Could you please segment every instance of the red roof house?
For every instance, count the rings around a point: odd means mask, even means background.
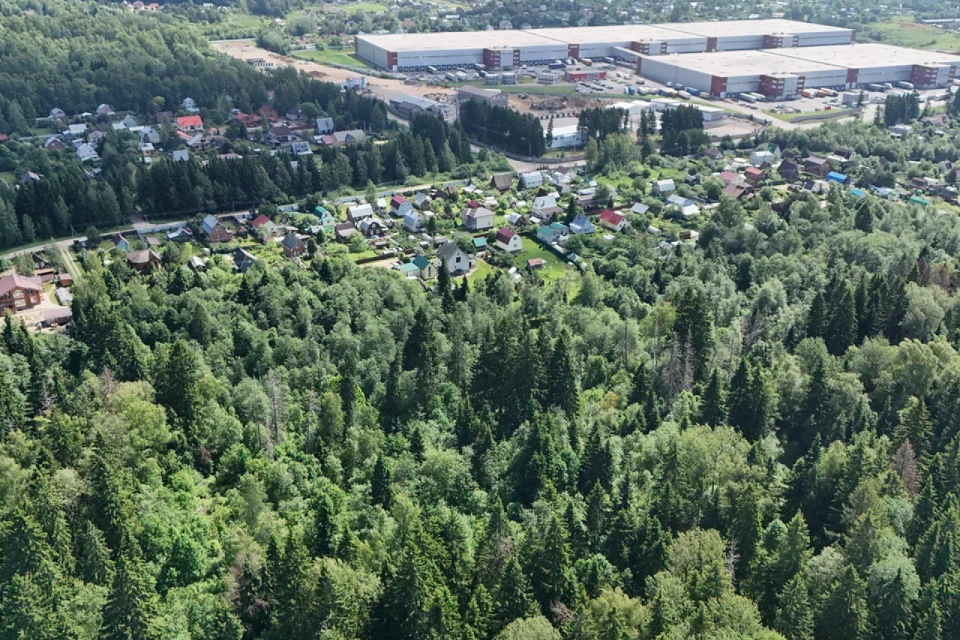
[[[203,131],[203,123],[201,117],[198,115],[193,115],[189,116],[177,117],[177,128],[183,131]]]
[[[763,171],[756,167],[749,167],[744,171],[744,175],[747,181],[753,185],[758,184],[762,180],[763,176]]]
[[[599,221],[602,226],[615,231],[621,231],[626,223],[624,215],[613,211],[609,209],[604,209],[599,217]]]
[[[519,253],[522,249],[522,238],[512,230],[502,226],[496,233],[495,242],[496,246],[502,250],[512,253]]]

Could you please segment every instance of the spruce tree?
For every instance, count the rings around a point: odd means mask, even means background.
[[[912,622],[913,604],[910,599],[904,581],[902,570],[898,570],[896,576],[882,586],[876,611],[876,634],[885,640],[910,640],[912,636]]]
[[[807,585],[802,575],[796,575],[787,585],[779,599],[779,605],[774,626],[787,640],[813,640],[814,622]]]
[[[827,318],[826,303],[822,292],[818,291],[815,295],[808,313],[807,320],[807,336],[812,338],[823,336],[826,329]]]
[[[153,588],[152,581],[142,561],[139,547],[135,541],[128,539],[123,544],[118,554],[111,593],[105,607],[103,636],[104,640],[149,640],[160,637],[156,628],[157,598]]]
[[[371,484],[371,495],[373,504],[378,505],[389,511],[392,504],[393,495],[392,480],[392,473],[383,454],[378,456],[373,472]]]
[[[843,285],[838,297],[831,301],[832,307],[828,322],[823,334],[824,340],[830,353],[836,356],[843,355],[849,346],[855,343],[857,338],[858,327],[853,294],[848,286]]]
[[[547,384],[549,404],[560,407],[570,417],[576,416],[580,408],[580,390],[571,350],[569,343],[570,339],[569,333],[564,329],[556,341],[547,371]]]
[[[822,613],[819,618],[817,630],[817,637],[823,640],[866,640],[870,638],[869,608],[867,602],[866,586],[852,565],[847,565],[836,579],[824,603]]]
[[[701,402],[701,411],[699,422],[706,425],[717,426],[724,424],[727,417],[726,389],[719,368],[714,368],[712,372],[706,389],[703,394]]]

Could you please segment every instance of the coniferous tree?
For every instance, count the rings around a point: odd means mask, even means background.
[[[390,509],[393,499],[392,476],[392,472],[386,461],[385,456],[379,455],[373,471],[371,486],[371,494],[373,503],[382,507],[386,510]]]
[[[876,633],[882,638],[892,640],[910,640],[912,636],[912,603],[907,592],[902,570],[898,570],[896,576],[882,587],[876,612]]]
[[[714,368],[707,386],[704,392],[701,403],[701,412],[699,420],[702,424],[717,426],[725,423],[728,411],[727,406],[725,385],[718,367]]]
[[[578,414],[580,406],[580,390],[569,342],[570,338],[566,331],[562,331],[554,346],[549,366],[547,370],[547,384],[549,404],[560,407],[570,418]]]
[[[857,338],[857,331],[858,327],[853,294],[848,286],[843,285],[840,290],[839,296],[832,300],[829,319],[823,333],[824,340],[830,353],[836,356],[842,355],[850,345],[854,344]]]
[[[148,640],[159,637],[156,628],[157,602],[151,579],[144,566],[139,548],[135,541],[127,540],[119,550],[111,592],[104,613],[105,627],[103,633],[104,640],[124,640],[141,639]]]
[[[788,640],[812,640],[814,636],[814,619],[807,584],[801,575],[797,575],[789,582],[780,598],[780,604],[778,608],[774,627]]]
[[[817,637],[826,640],[869,640],[871,631],[865,584],[852,565],[847,565],[840,573],[827,596],[818,622]]]
[[[807,318],[807,336],[812,338],[823,336],[826,330],[827,320],[826,302],[822,293],[818,291],[813,300]]]

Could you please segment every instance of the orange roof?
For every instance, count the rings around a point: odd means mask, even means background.
[[[177,122],[178,126],[183,127],[202,127],[203,125],[201,117],[198,115],[193,115],[189,116],[177,117]]]

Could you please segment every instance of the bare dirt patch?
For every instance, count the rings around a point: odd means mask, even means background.
[[[290,66],[309,75],[318,80],[338,83],[360,75],[367,75],[367,87],[377,96],[386,99],[402,94],[426,96],[431,95],[453,95],[453,91],[433,86],[406,84],[399,80],[379,78],[355,71],[327,66],[314,62],[276,54],[259,47],[249,41],[225,41],[210,43],[215,50],[241,60],[248,60],[252,58],[262,58],[278,66]]]

